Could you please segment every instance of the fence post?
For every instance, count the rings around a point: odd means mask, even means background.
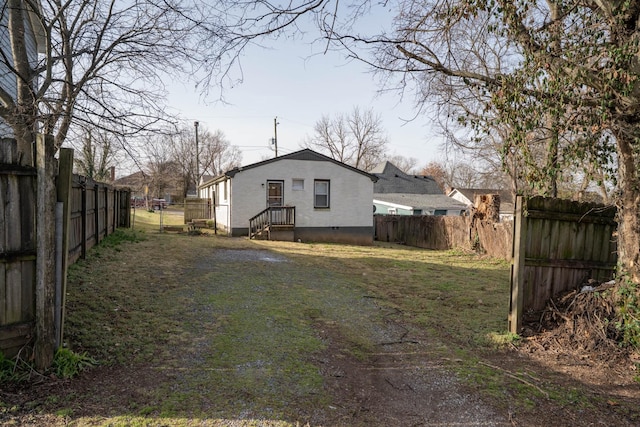
[[[54,181],[55,171],[54,144],[51,136],[36,135],[37,202],[36,224],[37,234],[36,287],[35,305],[36,309],[35,342],[34,354],[36,368],[41,371],[50,367],[53,361],[55,348],[54,312],[55,268],[55,226],[54,222],[55,214],[55,190]]]
[[[509,331],[515,334],[519,333],[521,328],[524,292],[524,273],[527,225],[526,212],[526,206],[523,196],[517,196],[514,217],[514,232],[512,249],[511,282],[511,296],[509,312]]]
[[[130,194],[128,190],[117,190],[118,196],[119,205],[118,214],[118,227],[130,228],[131,224],[130,212],[131,202]]]
[[[115,231],[117,227],[117,221],[119,209],[119,205],[117,196],[117,192],[114,187],[112,194],[112,229],[113,227],[112,232],[116,232]]]
[[[84,181],[81,180],[82,199],[81,202],[81,229],[82,227],[81,236],[81,258],[84,259],[86,258],[87,250],[87,213],[87,183],[85,177]]]
[[[106,237],[110,234],[109,219],[110,215],[109,214],[109,190],[107,186],[106,185],[103,187],[104,191],[104,219],[105,237]]]
[[[100,242],[100,232],[99,209],[99,185],[96,183],[94,183],[94,214],[93,212],[94,218],[94,237],[95,235],[94,245],[97,246]]]
[[[71,198],[73,175],[73,164],[74,150],[67,148],[60,148],[59,161],[59,168],[57,184],[57,201],[64,203],[63,220],[62,265],[61,306],[59,335],[57,339],[59,343],[63,343],[66,293],[69,252],[69,231],[71,212]]]

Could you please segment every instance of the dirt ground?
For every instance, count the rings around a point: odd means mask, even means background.
[[[482,396],[483,384],[478,384],[476,389],[462,384],[445,367],[452,361],[433,357],[425,338],[413,335],[404,337],[398,342],[380,345],[380,352],[364,362],[346,353],[341,345],[343,339],[337,330],[329,325],[317,324],[318,332],[329,345],[324,353],[314,359],[322,373],[333,401],[325,410],[300,416],[311,426],[605,426],[631,426],[640,424],[640,391],[638,385],[629,379],[628,366],[601,363],[552,349],[546,352],[528,353],[529,348],[498,354],[487,360],[507,373],[521,371],[523,364],[528,364],[531,375],[542,388],[547,383],[563,384],[568,393],[578,388],[585,389],[595,397],[602,397],[599,404],[577,410],[570,405],[563,406],[549,399],[540,398],[533,400],[531,410],[519,414],[508,406],[508,395],[502,403]],[[97,367],[72,380],[43,379],[29,388],[2,390],[0,395],[4,404],[20,407],[20,411],[9,416],[0,414],[1,425],[61,425],[61,417],[50,415],[58,399],[54,396],[74,396],[76,410],[72,419],[87,417],[77,425],[94,424],[87,420],[104,418],[131,411],[131,402],[136,402],[139,407],[146,405],[150,393],[160,382],[172,381],[176,378],[149,366]],[[247,424],[247,420],[240,419],[219,424],[213,420],[199,420],[192,425],[270,425],[267,423]],[[150,425],[164,425],[158,421],[149,420]]]
[[[315,359],[325,379],[326,386],[332,397],[332,402],[324,410],[311,414],[300,414],[306,425],[315,426],[532,426],[631,426],[640,424],[640,392],[637,384],[629,381],[624,368],[600,365],[585,359],[575,360],[568,355],[538,354],[529,370],[542,388],[546,382],[563,383],[569,393],[578,387],[585,388],[595,396],[603,397],[601,404],[577,410],[545,398],[533,400],[531,410],[518,414],[508,407],[508,396],[501,402],[484,397],[480,391],[484,384],[477,384],[477,389],[461,384],[445,367],[451,360],[434,359],[423,337],[405,336],[401,342],[380,346],[380,352],[365,362],[346,354],[341,346],[342,338],[330,325],[317,324],[318,332],[329,345],[326,351]],[[171,376],[150,366],[97,367],[72,380],[43,379],[29,388],[2,390],[0,395],[4,404],[20,407],[20,411],[0,416],[1,425],[39,426],[44,425],[65,425],[59,416],[51,416],[59,396],[74,396],[76,410],[68,422],[85,417],[78,425],[100,423],[100,419],[132,411],[131,402],[136,402],[139,408],[145,406],[151,391],[161,382],[176,380]],[[519,350],[494,356],[490,361],[506,373],[519,371],[531,356]],[[272,424],[239,419],[222,422],[211,420],[198,420],[185,425],[216,425],[235,426]],[[161,420],[149,420],[149,425],[164,425]],[[624,405],[628,410],[619,410]]]
[[[524,388],[537,389],[541,392],[531,396],[529,408],[516,410],[511,405],[512,395],[485,394],[488,384],[461,381],[452,371],[457,362],[456,356],[443,357],[427,333],[408,324],[390,320],[380,327],[374,352],[360,358],[347,351],[347,340],[332,323],[319,320],[314,327],[327,347],[322,353],[309,356],[322,374],[330,402],[311,413],[299,413],[297,419],[280,420],[292,425],[329,426],[625,426],[640,425],[640,385],[632,373],[637,367],[633,355],[618,353],[603,358],[601,349],[573,349],[557,336],[532,333],[518,348],[478,355],[478,365],[499,371]],[[124,414],[144,413],[144,407],[153,405],[153,390],[160,384],[174,382],[191,373],[186,369],[178,373],[161,370],[151,365],[99,366],[72,380],[40,378],[28,387],[3,387],[0,391],[0,425],[102,425],[104,419]],[[218,425],[233,426],[256,425],[281,425],[272,420],[255,418],[255,414],[240,414],[233,420],[186,418],[183,425]],[[559,386],[566,391],[566,398],[561,400],[548,398],[548,390]],[[73,401],[74,412],[67,417],[59,411],[61,401]],[[161,418],[149,418],[147,425],[168,425]],[[528,380],[514,374],[525,370]],[[184,359],[197,359],[203,356],[195,354]]]

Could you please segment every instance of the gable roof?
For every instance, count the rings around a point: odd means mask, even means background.
[[[468,201],[468,205],[472,205],[475,203],[475,199],[477,195],[496,194],[500,196],[500,213],[503,215],[512,215],[514,212],[514,207],[513,196],[511,192],[507,190],[489,189],[467,188],[452,188],[447,194],[448,196],[453,198],[456,192],[457,193],[463,196]]]
[[[114,181],[114,186],[131,186],[129,187],[143,186],[149,178],[145,175],[143,171],[139,171],[129,175],[119,178]]]
[[[233,178],[236,174],[245,170],[258,167],[283,160],[321,161],[330,162],[370,178],[374,182],[376,182],[378,178],[374,175],[341,162],[309,149],[303,149],[298,151],[291,153],[244,166],[236,167],[209,181],[210,182],[225,177]]]
[[[449,197],[456,191],[461,194],[472,204],[475,202],[475,199],[478,195],[495,194],[499,195],[501,203],[513,204],[513,197],[511,191],[506,190],[492,189],[470,188],[452,188],[448,193]]]
[[[404,172],[390,162],[386,161],[376,166],[371,172],[379,179],[374,185],[374,194],[387,194],[392,193],[415,194],[443,194],[434,179],[429,176],[421,175],[410,175]]]

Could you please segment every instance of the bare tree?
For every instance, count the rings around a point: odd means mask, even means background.
[[[460,162],[450,165],[450,187],[471,188],[487,188],[486,184],[482,178],[481,172],[468,163]]]
[[[242,154],[239,148],[231,144],[226,138],[224,134],[221,130],[216,130],[213,134],[205,129],[201,141],[201,152],[200,156],[201,164],[201,170],[214,176],[219,175],[233,168],[241,165],[242,159]]]
[[[419,171],[420,175],[424,175],[433,178],[440,189],[445,193],[450,186],[450,180],[448,176],[447,172],[443,164],[435,161],[431,161]]]
[[[172,151],[170,140],[166,137],[150,139],[145,145],[147,149],[144,173],[147,184],[147,198],[164,198],[171,191],[180,187],[183,182],[183,178],[181,174],[181,165],[177,163],[173,160]]]
[[[115,167],[116,155],[116,147],[112,140],[110,135],[103,131],[89,129],[85,129],[84,137],[82,138],[81,147],[78,153],[74,158],[75,167],[78,173],[94,180],[98,181],[107,182],[112,179],[111,168]]]
[[[303,146],[323,153],[336,160],[363,170],[369,170],[382,160],[386,151],[387,139],[384,133],[380,116],[375,114],[372,110],[361,111],[358,107],[354,107],[351,113],[337,115],[332,119],[327,116],[322,117],[316,124],[314,128],[314,134],[306,140]]]
[[[501,177],[496,178],[492,175],[491,170],[487,171],[482,169],[484,165],[480,163],[476,166],[464,161],[448,162],[439,162],[431,161],[419,172],[423,175],[431,176],[442,190],[445,194],[452,188],[476,188],[501,189],[504,187]]]
[[[36,64],[30,63],[27,47],[16,36],[10,51],[0,58],[1,65],[15,76],[18,89],[15,95],[0,87],[0,117],[10,125],[27,164],[31,161],[30,148],[33,132],[37,129],[54,136],[53,144],[60,148],[74,123],[88,125],[125,135],[152,129],[167,117],[162,104],[164,93],[162,79],[172,73],[189,72],[194,59],[193,40],[197,33],[197,24],[185,16],[195,11],[193,4],[171,0],[162,2],[146,1],[127,2],[109,1],[60,1],[11,0],[5,3],[0,13],[12,24],[8,27],[12,36],[25,33],[24,22],[37,22],[36,29],[41,39],[44,53]]]
[[[640,36],[640,5],[637,1],[621,2],[606,0],[595,2],[532,1],[522,3],[502,0],[492,3],[445,1],[405,2],[398,19],[397,32],[391,37],[378,37],[383,53],[380,69],[397,71],[402,83],[412,78],[432,83],[436,76],[446,76],[457,83],[486,92],[490,101],[487,106],[498,113],[489,117],[491,124],[508,124],[508,139],[503,141],[505,154],[517,155],[526,168],[524,178],[543,186],[545,179],[552,184],[547,192],[551,194],[565,165],[595,163],[616,177],[619,190],[617,200],[619,228],[618,243],[620,267],[635,287],[640,281],[640,185],[638,140],[640,136],[640,125],[637,119],[640,108],[640,70],[637,59],[637,41]],[[507,68],[482,68],[467,60],[464,49],[459,56],[456,42],[458,29],[469,28],[471,22],[478,23],[477,28],[497,38],[506,37],[512,43],[516,60]],[[627,338],[627,343],[640,342],[637,330]],[[486,123],[478,122],[479,136],[486,131]],[[622,315],[619,323],[630,322],[629,317]],[[628,290],[638,298],[638,290]],[[630,289],[622,280],[621,286]],[[362,41],[376,43],[372,39]]]
[[[168,152],[165,161],[171,161],[174,166],[175,178],[183,198],[187,196],[190,190],[196,191],[194,185],[196,172],[195,163],[196,159],[195,150],[195,136],[191,127],[183,126],[181,130],[171,135],[165,135],[162,139],[167,148]]]
[[[205,174],[218,175],[241,164],[242,154],[238,147],[231,145],[220,129],[213,133],[209,132],[206,128],[200,127],[198,131],[198,143],[199,155],[196,157],[195,131],[193,127],[183,124],[179,131],[162,138],[169,151],[169,157],[175,168],[176,178],[180,183],[182,196],[186,197],[189,191],[196,191],[194,184],[196,180],[196,160],[199,159],[201,176]]]
[[[36,283],[36,323],[35,358],[38,369],[48,368],[53,359],[53,342],[52,311],[46,306],[53,296],[53,270],[54,242],[52,236],[55,201],[53,170],[55,152],[64,143],[72,128],[79,125],[129,135],[141,130],[149,130],[166,116],[160,102],[163,90],[162,77],[171,72],[185,71],[194,58],[186,38],[193,37],[194,21],[184,18],[185,6],[174,0],[159,2],[142,0],[133,2],[108,1],[8,0],[0,5],[0,34],[3,41],[0,53],[0,71],[3,83],[0,87],[0,119],[10,130],[17,143],[16,161],[22,166],[38,166],[37,245],[38,249]],[[38,152],[34,157],[34,143],[37,132],[49,135],[37,146]],[[76,136],[83,132],[78,128]]]

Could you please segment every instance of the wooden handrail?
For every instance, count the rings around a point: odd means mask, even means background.
[[[257,235],[264,232],[269,232],[272,226],[295,226],[295,206],[276,206],[272,207],[268,207],[256,215],[249,219],[250,226],[249,229],[249,239],[253,238]]]

